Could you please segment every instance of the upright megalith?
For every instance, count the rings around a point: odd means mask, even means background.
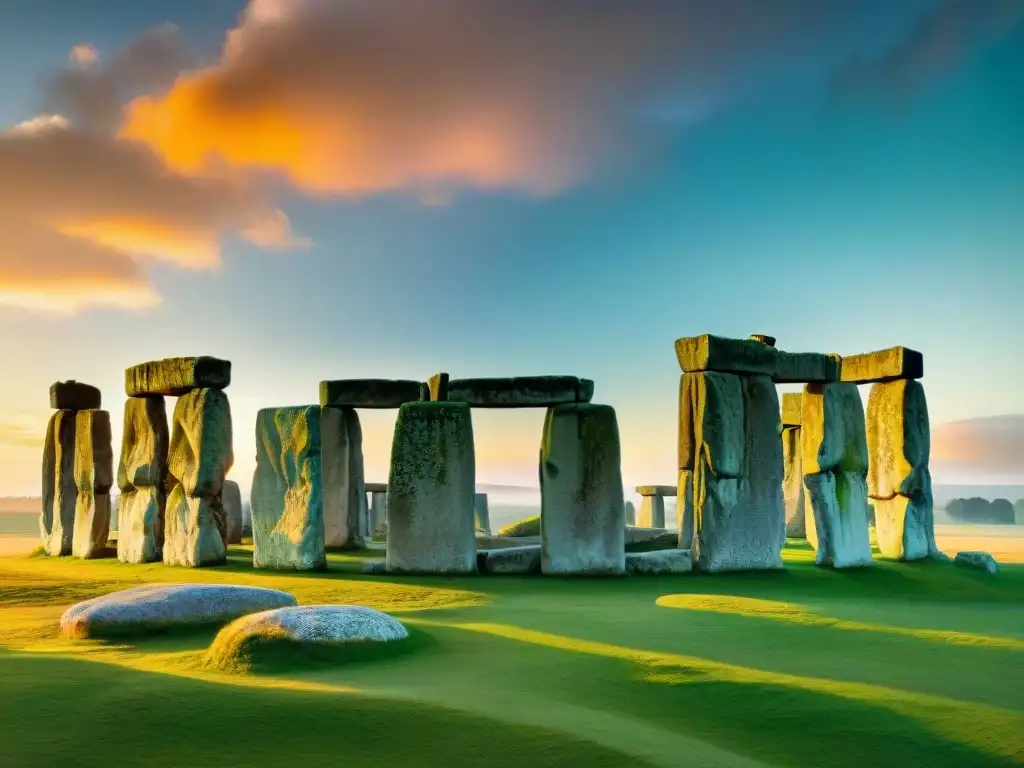
[[[489,535],[491,532],[489,516],[488,494],[484,493],[474,493],[474,509],[475,527],[476,531]]]
[[[74,470],[76,418],[75,410],[62,409],[56,411],[48,422],[44,445],[42,467],[42,507],[40,519],[40,536],[44,550],[48,555],[57,556],[71,555],[72,548],[77,492]]]
[[[222,499],[225,476],[233,464],[232,421],[229,400],[221,389],[199,388],[179,396],[174,409],[168,457],[168,481],[169,491],[166,503],[163,561],[166,565],[196,567],[223,564],[226,560],[226,528]]]
[[[930,449],[930,431],[927,404],[923,387],[917,380],[900,379],[875,383],[870,392],[867,411],[867,438],[869,465],[867,477],[868,491],[875,510],[876,530],[879,549],[884,556],[904,560],[915,560],[937,555],[939,551],[934,538],[933,500],[929,467]]]
[[[665,498],[677,496],[677,487],[660,485],[636,486],[636,491],[641,497],[641,505],[638,512],[636,524],[642,527],[655,528],[665,528]]]
[[[159,561],[162,557],[164,538],[169,432],[165,401],[162,396],[129,397],[125,403],[121,454],[119,460],[117,480],[120,491],[118,523],[118,559],[126,563],[143,563]]]
[[[636,526],[636,509],[632,501],[624,501],[625,513],[625,522],[627,526]]]
[[[573,402],[549,408],[546,415],[540,454],[542,572],[546,574],[618,575],[625,573],[625,506],[621,473],[621,448],[616,414],[612,406]]]
[[[783,492],[786,520],[786,535],[793,538],[806,539],[805,510],[805,499],[806,493],[804,484],[801,458],[802,452],[801,443],[802,393],[785,393],[782,397],[782,439],[784,470],[783,479]]]
[[[364,538],[372,533],[369,529],[362,445],[362,432],[358,414],[353,407],[322,406],[321,421],[321,451],[324,542],[328,549],[357,549],[364,547]]]
[[[72,556],[88,559],[98,557],[105,550],[109,534],[110,514],[110,490],[113,484],[113,457],[110,419],[108,411],[93,409],[76,412],[74,471],[76,498]]]
[[[411,402],[400,406],[393,441],[388,489],[388,526],[386,568],[388,572],[411,573],[477,573],[474,515],[475,477],[474,443],[470,407],[466,403],[444,402]]]
[[[314,405],[263,409],[256,414],[256,465],[250,498],[253,532],[253,565],[257,568],[307,570],[320,569],[326,566],[322,494],[321,423],[322,407]]]
[[[387,483],[366,483],[366,491],[370,497],[370,502],[368,510],[369,528],[372,535],[386,526],[387,514]]]
[[[868,458],[863,405],[856,384],[842,382],[806,385],[802,399],[801,458],[803,481],[807,492],[806,537],[816,551],[816,564],[842,568],[869,566],[873,562],[869,535],[867,486]]]
[[[242,540],[243,517],[240,487],[237,482],[230,480],[225,480],[222,495],[222,504],[224,512],[227,534],[225,543],[229,545],[240,544]]]

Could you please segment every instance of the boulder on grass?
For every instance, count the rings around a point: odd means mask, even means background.
[[[980,551],[966,551],[957,553],[954,560],[955,565],[971,569],[984,571],[993,575],[998,572],[998,565],[995,559],[989,553]]]
[[[478,550],[477,555],[478,570],[482,573],[495,574],[515,574],[524,575],[539,574],[541,570],[541,545],[525,546]]]
[[[691,551],[686,549],[665,549],[659,550],[626,554],[626,569],[628,573],[638,575],[654,575],[688,573],[692,571],[692,560]]]

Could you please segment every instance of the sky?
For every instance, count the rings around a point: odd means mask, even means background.
[[[230,475],[247,488],[254,464],[257,409],[316,402],[320,379],[569,374],[595,380],[595,400],[617,408],[626,485],[675,482],[678,367],[672,344],[680,336],[771,334],[787,350],[851,354],[900,345],[923,351],[933,439],[932,473],[936,483],[1022,483],[1024,473],[1024,0],[558,0],[148,0],[0,0],[0,357],[0,495],[36,495],[50,383],[72,378],[101,387],[119,447],[124,368],[153,358],[208,354],[231,360],[235,463]],[[474,411],[478,482],[535,484],[543,411]],[[367,480],[385,482],[395,413],[362,411]]]

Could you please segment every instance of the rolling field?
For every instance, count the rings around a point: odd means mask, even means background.
[[[909,565],[881,562],[871,571],[834,573],[810,565],[810,549],[794,544],[786,549],[786,572],[592,580],[536,578],[396,578],[358,575],[359,556],[331,555],[327,574],[303,575],[255,572],[247,547],[234,547],[228,567],[196,570],[40,557],[0,557],[0,765],[449,766],[1014,766],[1024,761],[1024,566],[1006,566],[996,578],[938,563]],[[303,603],[357,603],[392,612],[426,639],[411,655],[343,666],[313,666],[273,675],[227,675],[206,671],[198,661],[214,635],[209,631],[115,643],[59,639],[56,624],[63,610],[76,601],[141,582],[228,582],[285,588]]]

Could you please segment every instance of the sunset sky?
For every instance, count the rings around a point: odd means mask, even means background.
[[[324,378],[574,374],[596,380],[596,399],[618,409],[625,483],[674,483],[678,365],[672,343],[679,335],[772,333],[782,349],[850,354],[902,344],[924,352],[936,483],[1024,481],[1024,0],[336,0],[0,0],[0,458],[0,495],[37,494],[50,382],[71,378],[100,386],[120,444],[124,367],[159,357],[208,354],[232,360],[236,479],[247,489],[254,464],[257,408],[315,402]],[[534,483],[543,411],[474,412],[479,482]],[[394,412],[362,412],[368,480],[385,481]]]

